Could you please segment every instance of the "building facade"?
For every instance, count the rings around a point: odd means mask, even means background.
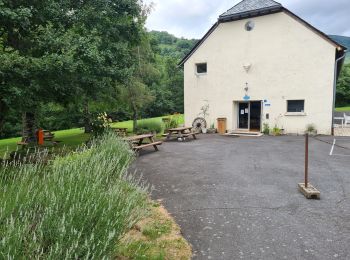
[[[184,67],[185,124],[190,126],[194,119],[199,116],[201,107],[209,103],[208,115],[206,119],[208,125],[216,124],[218,118],[227,118],[227,130],[262,131],[265,124],[272,128],[276,127],[284,130],[286,134],[303,134],[308,125],[313,124],[319,134],[331,135],[335,82],[342,63],[342,57],[346,49],[286,9],[282,5],[270,0],[244,0],[221,16],[218,21],[188,55],[181,62]]]

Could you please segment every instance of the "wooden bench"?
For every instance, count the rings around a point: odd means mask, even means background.
[[[197,139],[196,137],[196,133],[192,132],[192,127],[178,127],[180,128],[167,129],[168,133],[162,135],[166,137],[166,140],[168,140],[172,137],[179,138],[186,138],[192,135],[193,139]]]
[[[156,141],[158,142],[149,143],[136,146],[135,146],[132,148],[136,151],[142,150],[141,149],[153,146],[156,151],[158,151],[158,147],[156,146],[161,145],[162,145],[162,142],[160,141]]]
[[[128,128],[112,128],[113,131],[117,134],[125,137],[127,134],[127,132]]]
[[[17,145],[26,146],[30,144],[24,141],[20,141],[22,142],[17,142]]]
[[[44,135],[44,140],[47,141],[53,141],[53,140],[55,136],[55,134],[48,130],[45,130],[43,131]]]
[[[55,134],[48,130],[43,130],[44,137],[44,141],[46,141],[52,143],[52,145],[56,145],[62,142],[60,141],[54,140],[55,136]],[[19,145],[23,147],[30,145],[37,145],[37,139],[30,141],[29,142],[28,136],[21,140],[23,141],[17,142],[17,145]]]
[[[154,139],[154,135],[152,134],[146,134],[142,135],[132,136],[131,137],[124,139],[130,143],[132,149],[137,152],[144,148],[145,148],[153,146],[156,151],[158,151],[158,147],[157,146],[162,144],[162,142],[160,141],[155,141]],[[149,139],[150,142],[148,143],[143,143],[144,139]]]

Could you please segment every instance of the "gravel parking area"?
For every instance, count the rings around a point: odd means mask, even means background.
[[[287,136],[283,137],[236,138],[215,135],[200,135],[198,140],[186,142],[165,142],[158,152],[143,152],[134,165],[143,176],[154,188],[152,195],[154,199],[162,199],[166,207],[181,227],[185,238],[193,245],[194,259],[350,259],[350,138],[338,137],[331,157],[330,153],[334,137],[319,137],[310,139],[310,182],[321,191],[321,200],[308,200],[297,190],[297,184],[303,180],[304,158],[304,137]]]

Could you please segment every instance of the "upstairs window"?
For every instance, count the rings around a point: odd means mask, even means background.
[[[196,73],[199,74],[206,74],[207,72],[207,63],[199,63],[197,64],[196,65]]]
[[[305,105],[305,101],[303,100],[288,100],[287,103],[287,112],[290,113],[304,113],[305,109],[304,107]]]

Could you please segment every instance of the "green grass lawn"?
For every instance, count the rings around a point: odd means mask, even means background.
[[[55,140],[60,141],[60,143],[57,148],[63,147],[64,146],[73,149],[78,146],[85,142],[89,139],[90,135],[84,133],[84,129],[80,128],[74,128],[76,129],[63,130],[54,132],[55,134]],[[18,148],[17,143],[22,139],[20,137],[14,138],[4,139],[0,140],[0,158],[4,157],[4,155],[16,150]],[[133,125],[132,120],[128,121],[120,122],[116,123],[112,123],[112,127],[128,128],[128,132],[131,133]],[[156,121],[161,122],[163,117],[144,119],[141,121]],[[183,115],[179,115],[179,124],[183,124],[184,120]]]
[[[348,107],[342,107],[336,108],[336,111],[339,112],[350,112],[350,106],[346,106]]]
[[[128,128],[128,132],[130,133],[132,132],[133,122],[134,121],[130,120],[128,121],[120,122],[116,123],[112,123],[112,127]],[[147,122],[151,121],[155,121],[162,122],[162,118],[167,117],[165,116],[161,117],[159,117],[146,119],[142,119],[142,121]],[[184,119],[183,115],[180,115],[179,118],[179,124],[183,124],[184,123]]]
[[[72,129],[53,132],[55,133],[55,140],[60,141],[60,144],[56,146],[57,148],[64,147],[70,148],[74,148],[88,140],[90,136],[89,134],[85,134],[83,129],[77,128],[76,129]],[[21,141],[21,137],[19,137],[17,138],[4,139],[0,140],[0,158],[2,158],[6,153],[7,155],[11,152],[15,150],[21,148],[17,146],[17,142]]]

